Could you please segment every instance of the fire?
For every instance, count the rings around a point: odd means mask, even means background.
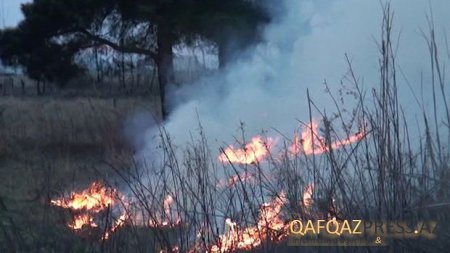
[[[161,221],[155,216],[150,219],[148,225],[151,227],[156,227],[160,228],[165,227],[174,227],[181,224],[183,222],[178,214],[174,215],[172,210],[172,206],[174,202],[174,200],[173,196],[169,194],[165,198],[163,202],[164,213],[163,217]]]
[[[94,182],[86,190],[71,193],[70,197],[51,200],[51,204],[71,211],[73,218],[72,222],[68,223],[68,227],[76,231],[81,230],[85,227],[96,228],[102,223],[98,216],[110,212],[116,212],[116,216],[111,218],[112,223],[106,225],[102,239],[106,240],[129,220],[140,221],[136,224],[155,228],[174,227],[182,223],[181,217],[173,206],[177,199],[176,195],[169,194],[164,198],[161,211],[149,217],[130,215],[126,207],[134,206],[134,201],[125,199],[123,195],[115,189],[105,186],[99,182]],[[261,245],[265,241],[278,242],[287,237],[287,223],[280,216],[281,210],[286,201],[285,193],[281,192],[277,198],[261,205],[258,218],[254,225],[242,227],[236,222],[229,219],[225,219],[226,231],[217,237],[216,243],[210,246],[196,246],[188,252],[206,251],[215,253],[232,252],[243,250],[250,250]],[[295,135],[290,150],[293,154],[303,153],[307,155],[324,153],[359,141],[365,137],[366,133],[364,128],[358,132],[342,140],[338,140],[327,144],[325,138],[319,134],[317,121],[311,121],[299,135]],[[225,149],[219,157],[219,161],[242,164],[250,164],[260,162],[267,158],[272,150],[274,141],[269,137],[265,143],[261,136],[255,136],[242,148],[235,148],[231,146]],[[216,186],[221,187],[232,187],[241,182],[251,181],[255,180],[255,176],[247,171],[243,173],[234,175],[227,179],[219,181]],[[302,203],[306,211],[310,211],[313,201],[314,184],[309,184],[304,189]],[[329,219],[335,218],[334,198],[333,203],[328,215]],[[172,247],[161,252],[180,252],[180,247]],[[199,232],[198,238],[202,238],[203,232]]]
[[[163,202],[164,210],[167,216],[170,217],[171,215],[171,210],[170,212],[171,206],[173,204],[174,200],[172,196],[171,195],[167,195]]]
[[[94,220],[101,214],[109,210],[119,210],[121,214],[117,219],[112,219],[114,220],[107,231],[103,234],[102,239],[107,239],[119,228],[125,225],[127,221],[131,218],[129,213],[125,209],[120,207],[128,206],[130,203],[126,200],[124,196],[114,189],[103,186],[100,182],[93,182],[88,189],[78,192],[73,192],[69,198],[63,198],[49,201],[52,205],[64,208],[70,210],[74,213],[73,217],[73,221],[68,224],[68,227],[74,230],[80,230],[86,227],[94,228],[99,226]],[[181,224],[181,219],[178,214],[174,215],[171,208],[174,202],[172,195],[167,195],[163,202],[164,214],[162,219],[150,219],[146,225],[150,227],[173,227]],[[146,226],[143,222],[142,226]]]
[[[300,134],[295,134],[293,138],[293,142],[290,148],[291,154],[298,154],[302,152],[306,155],[321,154],[330,151],[330,149],[335,149],[358,142],[365,137],[366,133],[364,128],[360,129],[360,131],[344,139],[335,141],[328,145],[324,137],[320,135],[318,122],[314,120],[304,127]],[[262,161],[268,156],[272,148],[273,141],[269,137],[267,143],[264,143],[261,136],[256,136],[252,138],[251,142],[247,143],[244,148],[237,149],[232,146],[230,146],[223,151],[219,156],[219,160],[223,163],[229,162],[235,164],[250,164]]]
[[[239,250],[249,250],[259,246],[266,240],[279,241],[286,237],[287,235],[285,231],[287,227],[284,222],[280,217],[281,210],[286,200],[285,193],[281,192],[277,198],[268,203],[264,203],[261,207],[259,216],[256,225],[244,228],[239,228],[236,222],[231,221],[231,219],[226,219],[225,223],[229,229],[225,234],[219,236],[219,239],[217,244],[211,246],[210,251],[214,253],[233,252]]]
[[[89,188],[79,193],[72,193],[70,199],[63,199],[51,200],[51,204],[62,207],[63,208],[75,210],[88,210],[97,213],[103,210],[109,206],[114,205],[116,200],[115,197],[116,191],[105,187],[99,182],[93,182]]]
[[[251,142],[245,145],[245,147],[240,149],[236,149],[232,146],[230,146],[224,150],[224,151],[219,157],[219,161],[223,162],[223,163],[227,162],[243,164],[250,164],[258,162],[263,160],[269,153],[270,147],[273,141],[269,138],[265,143],[260,135],[252,138]]]
[[[288,234],[288,223],[281,218],[281,211],[287,200],[283,190],[279,195],[272,200],[261,205],[259,210],[259,214],[255,224],[247,227],[240,227],[238,223],[228,218],[225,221],[226,229],[224,234],[218,236],[215,244],[208,246],[205,250],[203,246],[197,245],[187,252],[207,252],[218,253],[242,251],[250,250],[260,246],[265,241],[279,242],[285,239]],[[92,228],[99,227],[95,222],[95,215],[110,209],[119,203],[124,201],[124,197],[114,189],[104,187],[101,183],[95,182],[85,191],[71,193],[71,198],[65,199],[52,200],[51,204],[69,209],[76,213],[73,217],[73,222],[67,225],[74,230],[80,230],[87,226]],[[176,202],[176,197],[169,193],[164,199],[162,204],[164,211],[162,220],[156,219],[149,222],[149,227],[172,227],[181,224],[181,219],[177,214],[174,218],[172,205]],[[133,218],[127,212],[123,212],[103,234],[101,239],[106,240],[121,227],[125,225],[128,220]],[[306,208],[311,206],[313,201],[313,196],[314,184],[309,184],[304,188],[303,197],[303,203]],[[160,252],[180,252],[180,247],[176,246],[168,249],[161,250]],[[198,238],[202,237],[200,231]]]
[[[168,250],[164,250],[164,249],[159,251],[159,253],[176,253],[180,252],[180,248],[177,246],[173,247],[172,249]]]
[[[318,135],[318,125],[316,121],[312,121],[302,132],[300,137],[296,134],[294,137],[292,146],[291,147],[291,152],[296,154],[302,151],[307,155],[313,154],[314,153],[318,154],[324,152],[321,147],[320,143],[324,143],[323,138]]]
[[[80,230],[84,227],[89,227],[94,228],[99,226],[95,221],[96,216],[106,211],[119,206],[119,204],[124,203],[123,198],[117,190],[103,186],[100,182],[93,182],[89,188],[80,192],[73,192],[69,198],[63,198],[49,201],[52,205],[61,207],[70,210],[74,213],[72,222],[68,224],[68,227],[74,230]],[[107,239],[110,233],[115,231],[120,227],[124,225],[128,217],[124,211],[120,216],[111,226],[110,230],[105,232],[102,238]]]
[[[165,220],[161,222],[156,220],[152,218],[149,221],[148,225],[149,227],[158,228],[166,228],[175,227],[181,224],[182,222],[181,218],[177,218],[177,219],[173,221],[167,220]]]
[[[118,228],[122,227],[128,219],[128,215],[125,213],[124,213],[117,219],[111,228],[110,231],[106,231],[102,238],[102,239],[106,240],[109,239],[111,233],[112,233],[116,232]]]
[[[291,145],[290,150],[293,154],[297,154],[303,151],[305,155],[320,154],[324,153],[329,151],[330,147],[333,149],[337,149],[343,146],[349,145],[353,143],[357,142],[364,138],[366,130],[362,129],[355,134],[350,136],[345,139],[333,142],[328,146],[326,143],[325,138],[321,136],[318,130],[318,123],[314,120],[305,127],[300,135],[295,135],[293,140],[293,144]]]
[[[98,225],[94,222],[92,217],[90,215],[86,214],[83,214],[79,215],[75,215],[73,219],[73,222],[68,224],[69,227],[75,230],[80,230],[82,229],[84,225],[88,225],[91,227],[98,227]]]

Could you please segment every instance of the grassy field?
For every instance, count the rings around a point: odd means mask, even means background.
[[[19,98],[11,97],[0,99],[0,173],[5,176],[2,181],[2,194],[7,195],[14,193],[29,194],[29,189],[24,189],[34,184],[38,185],[42,183],[36,181],[40,176],[34,174],[45,171],[55,176],[54,181],[62,183],[74,180],[85,179],[89,174],[84,171],[95,168],[102,172],[100,168],[105,161],[113,164],[133,158],[133,151],[123,134],[124,125],[127,119],[137,112],[144,112],[153,113],[159,111],[151,98],[96,99],[92,98],[59,99],[55,98]]]
[[[42,237],[41,229],[50,223],[55,224],[55,219],[48,219],[48,202],[51,197],[62,193],[73,187],[87,184],[99,178],[109,178],[112,173],[110,166],[127,166],[132,162],[134,151],[132,146],[127,142],[123,131],[126,120],[138,112],[146,112],[150,114],[159,111],[154,99],[144,97],[111,99],[85,98],[62,99],[47,97],[2,97],[0,101],[0,228],[4,232],[18,229],[22,231],[11,232],[16,235],[20,234],[26,246],[27,241],[39,238],[45,238],[51,241],[52,237]],[[37,248],[31,251],[21,248],[14,248],[16,239],[9,239],[14,246],[6,245],[13,252],[17,251],[26,252],[46,252],[45,247],[41,249]],[[8,241],[7,237],[0,241],[4,243]]]
[[[386,138],[394,140],[402,127],[398,125],[394,127],[392,119],[385,121],[376,120],[381,116],[362,104],[355,117],[366,119],[368,136],[360,144],[342,148],[325,155],[315,157],[300,155],[282,161],[268,160],[266,165],[256,163],[245,165],[224,164],[231,176],[253,173],[255,179],[250,184],[239,177],[234,188],[222,190],[216,187],[218,165],[209,152],[206,139],[185,148],[185,158],[171,156],[175,151],[168,136],[163,135],[162,151],[166,160],[155,175],[159,179],[149,178],[147,172],[155,168],[140,167],[134,171],[133,146],[128,143],[124,134],[124,125],[131,116],[138,112],[152,113],[159,110],[151,98],[130,98],[112,99],[84,98],[62,99],[47,97],[10,97],[0,100],[0,176],[0,249],[6,252],[158,252],[154,249],[173,247],[183,241],[185,250],[191,247],[192,235],[207,225],[205,233],[212,234],[193,244],[200,249],[205,249],[217,239],[218,216],[242,218],[243,225],[254,221],[258,215],[258,207],[267,200],[262,192],[276,197],[281,189],[288,190],[286,208],[288,215],[317,218],[329,212],[327,203],[331,193],[338,202],[332,209],[335,216],[393,219],[404,218],[421,219],[425,217],[447,221],[450,172],[448,151],[439,148],[432,136],[423,142],[424,150],[410,151],[404,142],[385,142]],[[153,211],[158,209],[165,195],[180,191],[176,201],[176,210],[190,224],[182,230],[174,229],[155,230],[131,224],[123,228],[107,241],[98,240],[100,232],[92,229],[76,233],[65,227],[72,214],[49,205],[50,200],[72,189],[81,189],[98,179],[127,186],[144,207],[143,212],[151,218]],[[297,211],[305,208],[298,202],[311,179],[317,187],[315,206],[310,211],[313,215]],[[402,248],[434,251],[444,245],[449,232],[444,228],[437,242],[412,246],[407,243],[396,245],[396,249]],[[298,248],[264,244],[256,251],[267,252],[278,250],[295,253]],[[321,134],[329,139],[335,139],[336,125],[330,122]],[[398,113],[387,107],[379,112],[390,116]],[[268,174],[266,166],[272,171],[277,171],[276,175]],[[433,161],[433,153],[442,159]],[[426,147],[427,141],[434,144]]]

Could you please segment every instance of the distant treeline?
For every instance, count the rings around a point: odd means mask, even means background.
[[[165,105],[165,89],[168,84],[176,83],[174,64],[174,48],[178,47],[193,48],[200,43],[211,48],[218,60],[217,67],[222,68],[255,42],[262,40],[261,27],[271,21],[271,16],[263,1],[241,0],[160,0],[156,1],[136,0],[69,0],[63,1],[43,0],[36,0],[21,6],[25,19],[15,28],[0,30],[0,58],[4,65],[22,68],[28,77],[36,81],[38,94],[42,92],[46,83],[50,82],[62,87],[87,70],[96,69],[95,77],[99,83],[108,75],[115,71],[114,75],[122,77],[120,84],[125,85],[127,76],[124,72],[147,66],[148,71],[154,71],[162,104]],[[104,50],[116,52],[116,58],[108,63],[115,63],[114,69],[104,69]],[[168,113],[163,105],[162,113],[165,117]],[[130,65],[130,59],[137,62]]]

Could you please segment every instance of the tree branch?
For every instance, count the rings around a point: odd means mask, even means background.
[[[147,55],[155,59],[157,58],[157,54],[154,51],[147,49],[134,46],[128,46],[118,45],[118,44],[106,39],[101,37],[97,35],[95,35],[84,29],[82,29],[78,31],[92,40],[100,43],[109,46],[115,50],[118,51],[125,53],[133,53]]]

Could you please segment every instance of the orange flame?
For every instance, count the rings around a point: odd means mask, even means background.
[[[51,204],[62,207],[67,209],[78,210],[88,210],[92,212],[99,212],[110,206],[114,205],[116,202],[115,196],[117,191],[103,187],[101,183],[95,181],[89,188],[79,193],[72,193],[71,197],[67,200],[65,199],[51,200]]]
[[[342,140],[338,140],[334,142],[329,146],[326,143],[325,138],[321,136],[318,130],[318,126],[317,122],[313,120],[312,122],[305,127],[301,134],[301,137],[295,134],[290,150],[293,154],[297,154],[303,151],[305,155],[320,154],[324,153],[329,151],[330,147],[333,149],[337,149],[343,146],[349,145],[353,143],[357,142],[364,138],[365,134],[365,130],[364,128],[355,134],[348,137]]]
[[[164,210],[166,215],[169,217],[171,216],[171,209],[170,211],[171,205],[172,205],[174,201],[172,196],[171,195],[167,195],[163,202]]]
[[[236,149],[232,146],[230,146],[224,150],[224,151],[219,157],[219,161],[223,162],[223,163],[227,162],[243,164],[250,164],[255,163],[264,159],[269,153],[270,147],[273,141],[269,138],[265,143],[260,135],[252,138],[251,142],[245,145],[245,147],[240,149]]]
[[[173,215],[173,212],[171,206],[172,206],[174,202],[174,198],[170,194],[165,197],[165,198],[163,202],[164,214],[162,221],[155,216],[154,216],[149,220],[148,225],[155,228],[174,227],[179,225],[183,222],[182,221],[179,215]]]
[[[94,221],[94,216],[99,213],[107,210],[116,206],[120,203],[124,203],[123,198],[115,189],[108,188],[104,186],[99,182],[93,182],[89,188],[80,192],[73,192],[70,198],[66,199],[63,198],[49,201],[51,204],[57,206],[76,212],[71,223],[67,225],[74,230],[80,230],[84,227],[99,227]],[[116,231],[120,227],[124,225],[128,217],[124,212],[112,225],[111,229],[102,236],[103,239],[108,239],[110,232]]]
[[[173,246],[175,247],[171,247],[173,248],[168,250],[164,249],[160,250],[159,253],[178,253],[180,252],[180,248],[177,246]]]
[[[233,252],[239,250],[249,250],[259,246],[264,241],[270,240],[277,242],[287,237],[287,226],[280,216],[281,210],[286,201],[285,193],[281,192],[277,198],[261,206],[258,219],[255,225],[240,228],[238,224],[230,219],[226,219],[225,223],[227,228],[226,232],[218,237],[216,244],[208,247],[207,252]],[[84,227],[99,227],[94,219],[98,214],[106,211],[120,204],[129,204],[117,190],[105,187],[100,182],[94,182],[89,188],[80,192],[75,192],[71,194],[70,198],[51,200],[51,204],[73,211],[73,221],[67,225],[74,230],[80,230]],[[313,121],[302,131],[301,136],[295,135],[290,151],[295,154],[302,152],[307,155],[324,153],[334,149],[360,141],[365,135],[365,128],[343,140],[339,140],[327,145],[324,137],[320,136],[317,122]],[[219,157],[219,161],[244,164],[251,164],[264,160],[269,154],[272,148],[273,141],[269,137],[265,143],[261,136],[256,136],[242,148],[235,149],[232,145],[225,149]],[[163,201],[163,210],[162,215],[149,220],[146,218],[141,220],[142,225],[153,227],[173,227],[182,223],[179,214],[173,215],[172,206],[176,199],[171,195],[167,195]],[[218,186],[231,187],[242,181],[254,180],[253,174],[246,172],[239,175],[235,175],[227,180],[219,181]],[[125,210],[103,235],[101,239],[107,239],[119,228],[125,225],[130,216]],[[310,184],[305,187],[303,194],[303,206],[307,208],[311,207],[313,203],[314,184]],[[170,251],[179,252],[179,247],[173,247]],[[196,246],[194,250],[188,252],[199,252]],[[330,213],[330,218],[334,217]]]
[[[83,214],[79,215],[75,215],[73,219],[73,222],[68,224],[69,227],[75,230],[80,230],[84,227],[82,226],[88,225],[91,227],[97,227],[98,225],[94,222],[92,217],[90,215],[86,214]]]
[[[211,246],[210,251],[214,253],[232,252],[238,250],[249,250],[259,246],[262,242],[266,240],[279,241],[288,235],[284,231],[288,228],[280,217],[280,213],[283,206],[286,201],[285,193],[281,192],[277,198],[268,203],[264,203],[261,207],[259,216],[256,225],[239,229],[237,223],[231,221],[231,219],[226,219],[225,222],[229,229],[225,234],[219,236],[219,239],[217,244]]]
[[[74,230],[80,230],[84,227],[89,227],[93,228],[98,226],[94,221],[98,214],[114,208],[120,204],[122,204],[126,207],[130,204],[117,190],[105,187],[100,182],[93,182],[89,188],[80,192],[73,192],[70,198],[63,198],[49,201],[51,204],[57,206],[73,211],[75,213],[72,218],[74,220],[68,224],[68,227]],[[150,227],[173,227],[181,224],[181,219],[179,215],[173,215],[171,208],[175,199],[171,195],[167,195],[163,202],[164,214],[162,219],[156,219],[156,216],[149,220],[147,224]],[[103,234],[102,239],[107,239],[119,228],[125,225],[126,222],[131,218],[129,213],[125,209],[119,217],[120,218],[115,219],[110,228]],[[122,209],[126,208],[118,208]]]
[[[102,238],[102,239],[106,240],[109,239],[111,233],[112,233],[116,232],[118,228],[122,227],[128,219],[128,217],[126,213],[124,213],[117,219],[111,228],[110,231],[106,231]]]
[[[227,228],[226,232],[218,237],[216,244],[209,246],[206,252],[218,253],[231,252],[235,252],[241,250],[250,250],[259,246],[265,241],[279,242],[287,237],[289,225],[280,216],[281,210],[287,200],[284,192],[281,192],[278,196],[271,201],[261,205],[259,215],[255,225],[240,228],[237,223],[228,218],[225,221]],[[83,213],[74,215],[73,222],[67,225],[74,230],[80,230],[85,226],[94,227],[98,227],[93,218],[95,214],[107,209],[109,205],[115,205],[119,200],[117,197],[113,197],[112,194],[119,195],[116,190],[104,187],[99,183],[95,182],[87,189],[79,193],[73,193],[70,199],[51,200],[52,204]],[[175,200],[171,195],[167,195],[163,202],[164,214],[169,218],[161,222],[150,223],[150,226],[159,227],[171,227],[182,223],[179,217],[175,221],[172,221],[172,212],[171,208]],[[109,230],[104,233],[102,237],[103,240],[109,239],[110,236],[126,223],[129,218],[128,213],[124,212],[114,223]],[[305,207],[311,206],[314,184],[310,184],[305,187],[303,195],[303,199]],[[180,252],[180,248],[176,246],[169,249],[161,250],[161,252]],[[201,246],[197,246],[187,252],[199,252]],[[101,197],[97,196],[99,193]]]
[[[337,149],[343,146],[349,145],[357,142],[364,138],[366,134],[364,126],[359,132],[349,136],[345,139],[334,141],[328,146],[324,137],[320,135],[318,128],[319,128],[318,122],[314,120],[304,127],[300,134],[295,134],[293,140],[290,150],[292,154],[298,154],[302,152],[306,155],[321,154],[330,151],[330,149]],[[269,137],[267,143],[264,143],[261,136],[256,136],[252,138],[251,142],[247,143],[244,148],[237,149],[232,146],[230,146],[223,151],[219,156],[219,161],[223,163],[229,162],[235,164],[250,164],[262,161],[268,156],[272,148],[273,141]]]

